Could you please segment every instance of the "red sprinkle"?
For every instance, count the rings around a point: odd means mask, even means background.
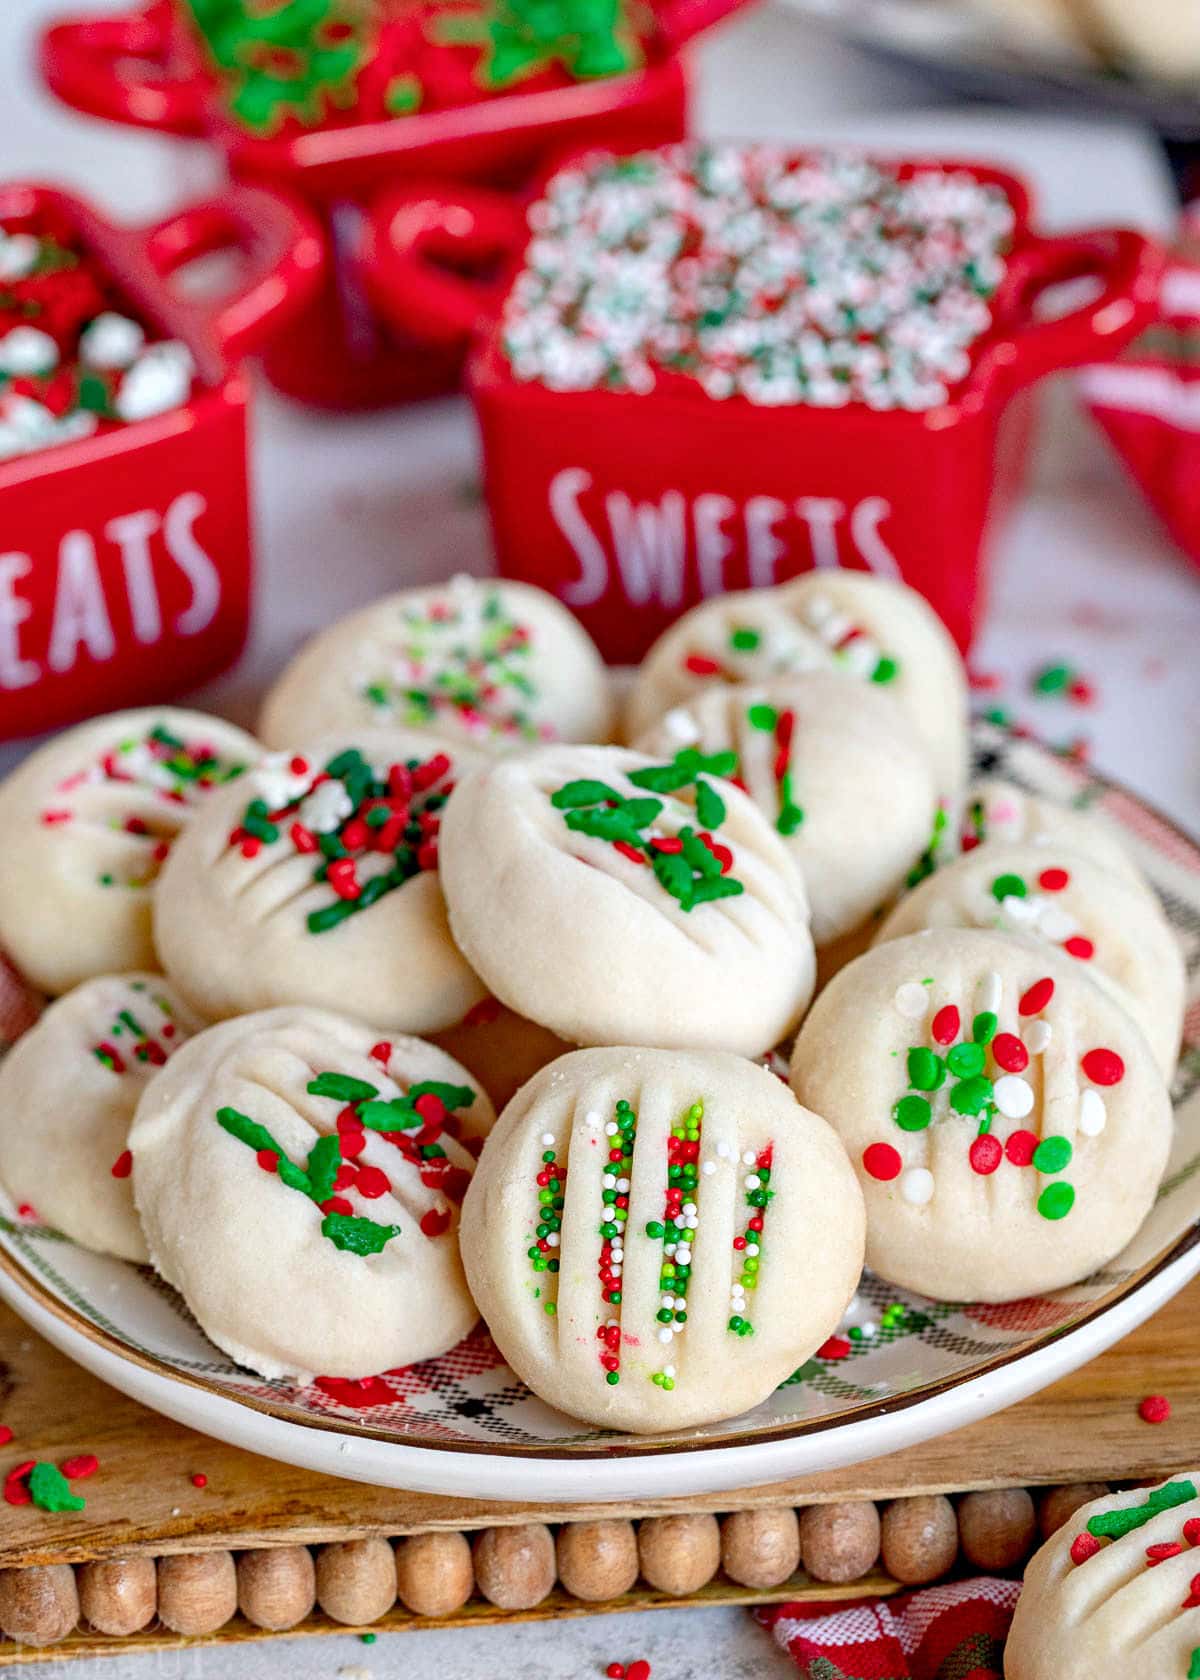
[[[36,1460],[28,1460],[17,1466],[6,1475],[3,1486],[3,1497],[8,1504],[16,1506],[32,1503],[32,1496],[26,1483],[26,1478],[34,1467]]]
[[[1142,1421],[1151,1424],[1163,1423],[1168,1420],[1171,1414],[1171,1405],[1168,1399],[1160,1393],[1144,1397],[1138,1406],[1138,1414]]]
[[[307,760],[301,756],[296,755],[291,758],[289,764],[289,768],[291,773],[296,776],[306,776],[309,772],[309,766]]]
[[[377,1199],[390,1191],[391,1187],[390,1181],[380,1169],[372,1165],[364,1165],[357,1169],[357,1187],[360,1194],[367,1199]]]
[[[1015,1166],[1024,1167],[1031,1163],[1039,1142],[1037,1135],[1030,1130],[1020,1129],[1011,1134],[1005,1144],[1005,1153],[1009,1161]]]
[[[256,836],[248,835],[241,840],[240,846],[241,854],[245,859],[253,859],[261,852],[262,841]]]
[[[1072,1543],[1070,1550],[1070,1557],[1076,1565],[1082,1564],[1101,1550],[1101,1541],[1095,1536],[1086,1531],[1078,1534]]]
[[[836,1361],[847,1358],[851,1351],[851,1342],[846,1338],[836,1335],[827,1340],[817,1351],[816,1357],[826,1360]]]
[[[208,1479],[205,1473],[196,1473],[191,1478],[192,1485],[197,1488],[202,1489],[208,1486]]]
[[[653,840],[652,844],[655,851],[669,855],[681,853],[683,849],[683,841],[678,837],[661,837]]]
[[[1064,941],[1063,949],[1070,955],[1079,960],[1090,960],[1094,955],[1095,948],[1093,942],[1085,936],[1075,935]]]
[[[862,1160],[864,1168],[872,1178],[882,1181],[894,1180],[901,1172],[903,1163],[900,1154],[892,1145],[885,1143],[873,1143],[863,1153]]]
[[[430,1239],[434,1239],[444,1234],[449,1227],[451,1220],[451,1214],[449,1209],[443,1209],[434,1208],[426,1211],[420,1218],[419,1227],[423,1235]]]
[[[614,1662],[607,1666],[605,1673],[609,1680],[624,1680],[625,1674],[625,1670],[624,1665]]]
[[[0,1425],[0,1447],[4,1446],[10,1443],[14,1437],[14,1433],[11,1427],[7,1425]]]
[[[294,821],[290,827],[289,836],[296,851],[305,854],[315,853],[318,848],[318,842],[312,831],[298,821]]]
[[[1170,1558],[1181,1554],[1184,1548],[1181,1542],[1166,1542],[1147,1546],[1146,1555],[1149,1567],[1153,1567]]]
[[[275,1173],[278,1166],[278,1157],[276,1153],[270,1150],[265,1149],[256,1151],[256,1163],[264,1172]]]
[[[1053,996],[1055,988],[1053,978],[1043,977],[1030,986],[1019,1001],[1019,1013],[1023,1016],[1036,1015],[1046,1008]]]
[[[1200,1544],[1200,1518],[1192,1518],[1185,1522],[1182,1532],[1185,1542],[1192,1546]]]
[[[1070,879],[1069,874],[1066,870],[1059,867],[1051,867],[1043,870],[1038,877],[1038,885],[1047,891],[1056,892],[1066,889]]]
[[[110,1169],[111,1176],[116,1179],[125,1179],[129,1177],[132,1169],[132,1154],[127,1148],[118,1157]]]
[[[361,896],[362,888],[357,878],[356,865],[352,858],[339,858],[330,862],[327,871],[327,878],[336,895],[343,900],[355,900]]]
[[[373,1045],[369,1053],[370,1058],[386,1068],[390,1061],[392,1053],[392,1044],[388,1041],[380,1041]]]
[[[684,668],[692,674],[700,676],[716,676],[721,674],[722,668],[720,662],[710,656],[698,653],[689,653],[684,660]]]
[[[969,1155],[970,1163],[974,1171],[982,1176],[990,1175],[999,1167],[1004,1153],[1002,1144],[994,1135],[987,1133],[976,1137],[970,1146]]]
[[[1007,1072],[1016,1073],[1024,1072],[1029,1063],[1029,1053],[1026,1046],[1016,1035],[1009,1033],[998,1033],[992,1043],[992,1053],[998,1065]]]
[[[1121,1082],[1125,1073],[1125,1065],[1119,1054],[1109,1049],[1101,1047],[1089,1051],[1082,1057],[1081,1064],[1084,1074],[1097,1085],[1112,1086]]]
[[[94,1454],[86,1453],[64,1460],[60,1466],[62,1474],[69,1480],[87,1479],[99,1469],[99,1460]]]
[[[639,1659],[627,1666],[625,1673],[625,1680],[649,1680],[651,1669],[649,1662],[643,1659]]]
[[[1190,1583],[1188,1598],[1180,1608],[1187,1609],[1200,1607],[1200,1574],[1196,1574]]]
[[[953,1005],[946,1005],[937,1011],[931,1024],[931,1033],[935,1042],[942,1045],[954,1044],[959,1032],[961,1023],[959,1010]]]
[[[644,865],[647,861],[643,853],[626,841],[618,840],[613,842],[614,848],[618,853],[632,862]]]
[[[319,1205],[322,1212],[326,1214],[332,1214],[353,1215],[353,1205],[343,1197],[334,1196]]]

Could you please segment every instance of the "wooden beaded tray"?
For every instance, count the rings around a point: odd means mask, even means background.
[[[887,1544],[891,1513],[905,1514],[905,1501],[942,1493],[1158,1478],[1194,1465],[1200,1434],[1200,1364],[1193,1349],[1200,1280],[1127,1339],[1081,1370],[997,1417],[866,1465],[732,1494],[648,1501],[632,1507],[495,1503],[405,1494],[332,1479],[266,1460],[174,1424],[105,1387],[27,1330],[8,1310],[0,1307],[0,1416],[15,1434],[2,1456],[4,1470],[32,1457],[55,1460],[91,1451],[100,1470],[77,1487],[87,1495],[86,1511],[58,1517],[28,1506],[5,1507],[0,1532],[0,1632],[16,1633],[14,1605],[54,1601],[60,1631],[90,1564],[118,1558],[154,1559],[163,1582],[163,1559],[196,1553],[220,1559],[270,1548],[314,1548],[319,1603],[286,1629],[257,1627],[246,1615],[210,1607],[203,1637],[221,1641],[413,1626],[425,1620],[394,1597],[361,1620],[346,1617],[380,1558],[350,1543],[435,1533],[464,1534],[476,1544],[476,1585],[468,1599],[441,1619],[442,1625],[660,1607],[665,1604],[848,1598],[897,1591],[901,1584],[883,1565],[901,1556]],[[482,1535],[519,1530],[548,1545],[539,1525],[576,1530],[586,1544],[598,1522],[628,1547],[630,1523],[636,1524],[642,1574],[615,1599],[588,1600],[559,1581],[519,1608],[506,1609],[480,1591]],[[850,1580],[831,1584],[789,1567],[786,1578],[768,1581],[793,1509],[843,1502],[900,1502],[884,1509],[884,1558]],[[961,1544],[951,1568],[1018,1566],[1036,1539],[1017,1500],[1015,1519],[1001,1507],[957,1507]],[[120,1638],[75,1625],[55,1645],[56,1657],[187,1644],[154,1613],[144,1628]],[[722,1565],[685,1583],[696,1528],[664,1528],[657,1518],[722,1516]],[[1157,1427],[1141,1421],[1138,1400],[1152,1390],[1170,1398],[1171,1416]],[[0,1638],[0,1667],[32,1661],[45,1650]],[[910,1577],[927,1565],[944,1574],[947,1558],[920,1557],[902,1563]],[[494,1564],[484,1581],[493,1599],[512,1597]],[[669,1578],[673,1535],[680,1551],[673,1591]],[[762,1512],[776,1513],[769,1531],[762,1530]]]

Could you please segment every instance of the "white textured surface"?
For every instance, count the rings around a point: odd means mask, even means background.
[[[1021,708],[1054,739],[1082,729],[1093,736],[1095,760],[1193,828],[1200,828],[1200,689],[1194,667],[1200,624],[1200,588],[1061,389],[1051,394],[1054,423],[1042,439],[1033,493],[996,548],[992,614],[974,663],[1007,674],[1019,688],[1038,663],[1061,656],[1075,661],[1099,686],[1102,703],[1091,712],[1048,704]],[[311,628],[391,587],[486,565],[486,542],[475,496],[475,444],[463,403],[447,400],[405,413],[324,420],[266,398],[259,411],[260,622],[252,656],[208,698],[246,712],[260,683]],[[863,60],[785,14],[766,10],[733,25],[701,52],[698,115],[706,131],[804,140],[835,135],[1005,158],[1034,176],[1048,227],[1119,219],[1162,230],[1170,217],[1170,192],[1154,145],[1134,129],[981,113],[912,111],[928,92],[899,72]],[[599,1676],[609,1661],[648,1657],[656,1680],[688,1680],[702,1666],[715,1675],[769,1680],[795,1671],[743,1611],[717,1609],[388,1636],[369,1649],[348,1637],[108,1659],[84,1666],[48,1660],[31,1674],[86,1680],[332,1680],[341,1668],[453,1680],[495,1673],[544,1680]],[[215,178],[202,149],[71,117],[33,91],[28,37],[36,21],[62,7],[54,0],[5,0],[0,17],[0,151],[4,175],[58,178],[89,192],[119,214],[148,217]],[[109,0],[74,0],[74,9],[112,10]]]

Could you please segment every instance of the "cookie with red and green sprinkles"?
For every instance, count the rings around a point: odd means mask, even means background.
[[[668,713],[634,744],[639,750],[658,757],[692,745],[707,754],[732,751],[737,761],[732,777],[743,786],[789,846],[801,868],[811,902],[813,936],[818,948],[851,933],[898,894],[926,845],[938,806],[931,762],[908,718],[878,691],[839,672],[815,671],[756,683],[711,685]]]
[[[1182,949],[1164,915],[1148,893],[1063,845],[1043,843],[1012,844],[990,839],[934,873],[903,898],[878,930],[876,944],[929,928],[982,927],[1033,938],[1070,957],[1127,1009],[1142,1029],[1168,1079],[1173,1074],[1178,1055],[1185,1006],[1186,974]]]
[[[706,686],[716,683],[756,683],[815,670],[838,670],[873,688],[906,714],[932,762],[938,794],[955,800],[960,795],[967,772],[967,684],[962,660],[944,625],[921,595],[888,577],[823,567],[776,586],[716,596],[685,613],[658,639],[645,658],[626,705],[626,737],[635,739]]]
[[[1147,1680],[1199,1680],[1200,1668],[1200,1470],[1183,1470],[1159,1485],[1109,1493],[1079,1508],[1050,1538],[1029,1562],[1005,1651],[1004,1680],[1085,1680],[1118,1671]]]
[[[495,761],[463,778],[449,803],[443,825],[442,876],[454,939],[494,996],[574,1044],[647,1044],[679,1048],[720,1048],[757,1056],[792,1031],[812,995],[815,961],[804,881],[785,840],[747,794],[727,780],[734,755],[686,748],[660,760],[618,748],[561,745]]]
[[[478,1316],[466,1288],[458,1247],[459,1216],[478,1148],[470,1133],[486,1133],[494,1118],[488,1098],[463,1067],[429,1043],[323,1011],[295,1007],[250,1014],[205,1030],[187,1042],[142,1096],[130,1134],[134,1193],[153,1266],[182,1296],[203,1330],[227,1355],[265,1377],[360,1379],[441,1354],[467,1334]]]
[[[221,719],[196,712],[166,707],[111,713],[61,733],[30,755],[0,786],[0,832],[3,836],[4,866],[0,874],[0,945],[34,987],[55,995],[98,975],[159,968],[152,935],[152,906],[159,874],[176,838],[214,795],[256,763],[263,750],[250,735]]]
[[[1040,942],[987,929],[932,929],[877,946],[842,970],[818,997],[794,1045],[790,1079],[799,1099],[829,1120],[843,1141],[867,1198],[867,1265],[886,1280],[940,1300],[1008,1301],[1068,1286],[1106,1264],[1132,1239],[1152,1205],[1173,1138],[1167,1087],[1147,1041],[1126,1010],[1072,958]]]
[[[947,843],[939,848],[938,863],[944,863],[989,841],[1046,846],[1062,846],[1089,859],[1157,902],[1151,889],[1115,824],[1108,820],[1102,812],[1026,791],[1015,783],[996,778],[985,778],[972,782],[963,801],[958,835],[949,834]]]
[[[864,1233],[862,1198],[842,1148],[826,1122],[800,1106],[780,1079],[745,1059],[720,1052],[609,1048],[571,1052],[541,1070],[507,1106],[489,1137],[463,1208],[462,1249],[468,1280],[491,1334],[515,1372],[548,1405],[601,1426],[643,1432],[690,1427],[740,1414],[766,1399],[835,1330],[861,1276]]]
[[[211,1019],[292,1002],[351,1011],[363,1019],[388,1021],[414,1033],[448,1028],[485,997],[485,989],[450,937],[439,871],[442,818],[459,776],[483,760],[467,748],[415,731],[365,730],[266,757],[259,766],[212,801],[166,865],[155,904],[155,937],[165,969],[198,1009]]]
[[[548,593],[525,583],[460,576],[445,584],[395,593],[319,630],[281,674],[264,702],[259,725],[265,742],[280,749],[328,734],[372,728],[419,730],[486,753],[505,753],[547,741],[603,741],[612,737],[613,709],[609,674],[590,638],[572,614]]]
[[[89,1249],[140,1263],[148,1257],[133,1201],[128,1134],[138,1102],[147,1085],[178,1047],[204,1024],[161,975],[134,973],[94,978],[54,1001],[0,1062],[0,1181],[15,1204],[34,1208],[39,1221]]]

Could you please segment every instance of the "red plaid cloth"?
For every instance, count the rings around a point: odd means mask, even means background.
[[[988,1577],[930,1587],[888,1600],[836,1606],[790,1603],[763,1609],[755,1613],[795,1662],[803,1680],[1001,1680],[1004,1645],[1020,1589],[1018,1582]]]

